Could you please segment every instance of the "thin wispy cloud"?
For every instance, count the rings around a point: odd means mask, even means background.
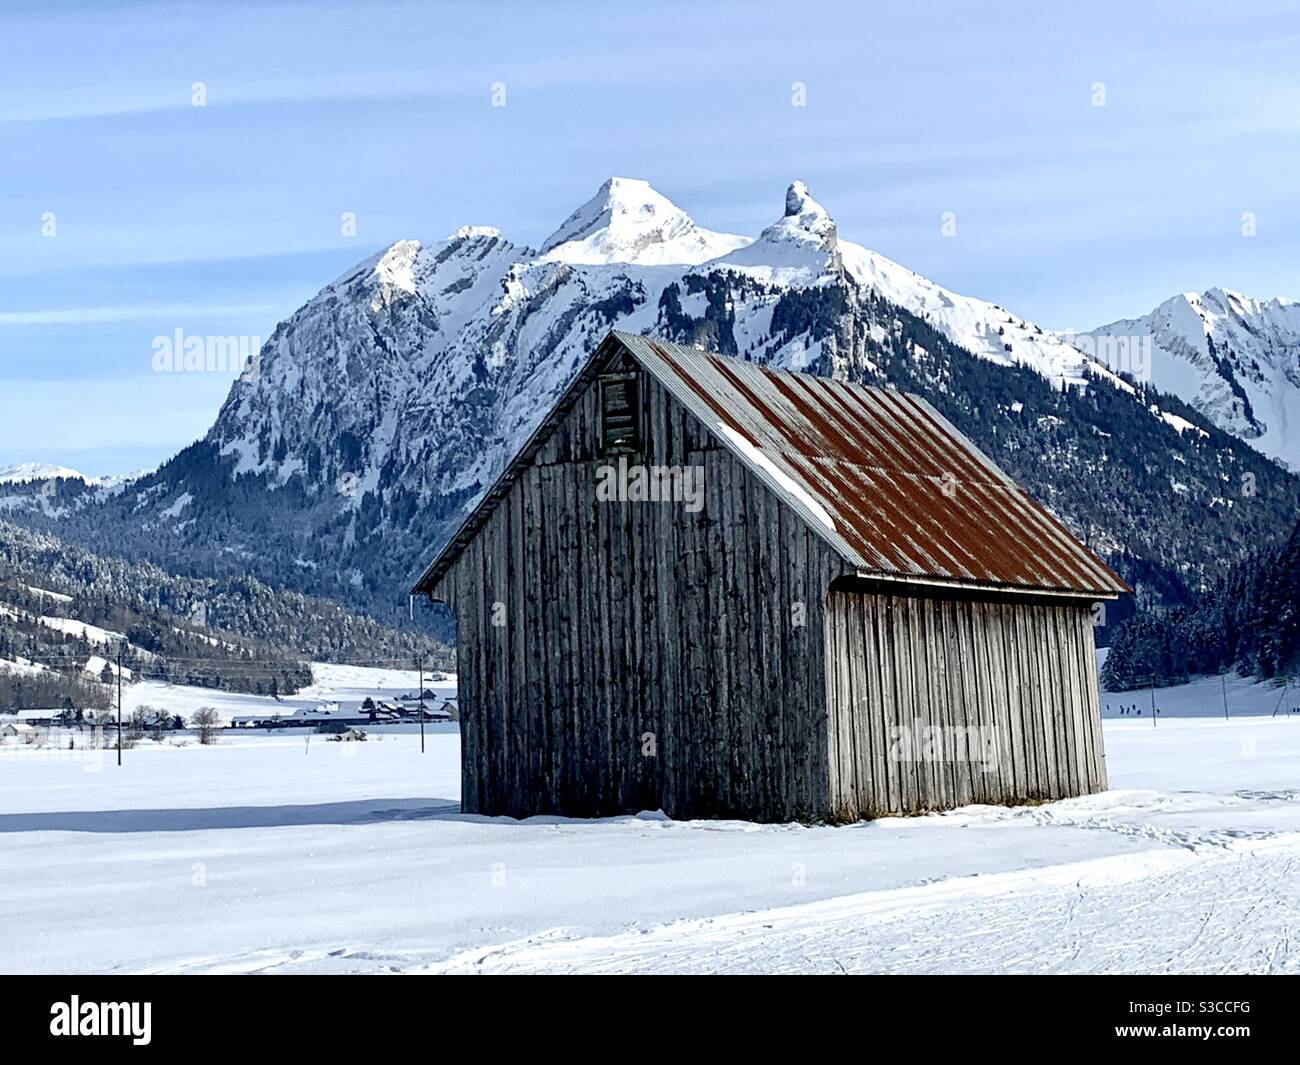
[[[0,326],[59,326],[100,324],[171,318],[216,318],[273,314],[284,308],[271,304],[251,304],[211,305],[192,304],[186,305],[71,308],[16,311],[0,311]]]
[[[1078,12],[1013,0],[987,7],[924,2],[870,8],[845,0],[808,0],[795,12],[781,3],[666,4],[647,11],[574,1],[555,6],[374,3],[360,20],[351,3],[244,5],[235,20],[219,5],[180,6],[48,4],[5,15],[0,40],[0,281],[0,361],[53,374],[133,373],[155,333],[200,317],[218,332],[263,335],[350,266],[397,239],[437,240],[466,224],[493,224],[516,244],[536,246],[610,174],[645,177],[708,228],[754,236],[777,217],[789,181],[805,179],[848,237],[954,289],[990,298],[1045,327],[1086,327],[1145,312],[1172,293],[1218,283],[1264,297],[1300,295],[1292,174],[1300,171],[1291,31],[1272,0],[1167,8],[1101,0]],[[192,428],[201,434],[221,400],[203,383],[205,411]],[[123,415],[148,422],[148,407],[122,395]],[[1237,236],[1244,211],[1259,219],[1257,240]],[[956,238],[941,236],[941,217],[958,216]],[[806,89],[806,106],[791,107],[792,85]],[[1096,84],[1105,84],[1105,106],[1093,106]]]

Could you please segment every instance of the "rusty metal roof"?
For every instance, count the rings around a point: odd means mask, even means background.
[[[512,464],[418,583],[416,591],[428,592],[500,499],[592,373],[619,346],[625,349],[862,576],[902,581],[1113,597],[1129,587],[925,400],[911,394],[771,368],[633,334],[613,331]]]
[[[1053,516],[922,398],[902,392],[847,383],[810,374],[786,372],[640,336],[614,334],[638,360],[862,574],[1029,589],[1114,594],[1129,590],[1123,581],[1095,557]]]

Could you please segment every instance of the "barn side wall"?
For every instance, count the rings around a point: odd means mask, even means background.
[[[845,570],[839,558],[655,381],[630,360],[622,368],[640,372],[642,447],[628,462],[704,469],[705,504],[694,514],[681,502],[605,502],[597,499],[598,468],[618,460],[599,457],[599,389],[589,387],[436,589],[457,617],[464,810],[485,814],[594,816],[661,808],[675,818],[732,816],[774,821],[824,814],[830,807],[824,635],[825,589]]]
[[[837,587],[828,595],[826,621],[831,793],[836,815],[850,817],[945,808],[973,802],[999,803],[1074,796],[1105,790],[1107,781],[1101,733],[1091,615],[1089,603],[981,600],[973,597],[918,597]]]

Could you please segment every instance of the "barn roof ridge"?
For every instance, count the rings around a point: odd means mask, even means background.
[[[617,350],[623,349],[699,420],[716,440],[750,470],[861,576],[906,583],[1113,598],[1129,587],[1075,538],[1063,524],[925,400],[916,394],[782,370],[615,329],[597,346],[542,421],[423,573],[412,593],[428,595],[496,508],[583,391]]]

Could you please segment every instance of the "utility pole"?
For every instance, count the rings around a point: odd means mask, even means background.
[[[1223,693],[1223,700],[1225,717],[1225,721],[1229,721],[1228,705],[1226,695],[1226,672],[1221,677]]]
[[[122,762],[122,659],[123,649],[120,642],[117,648],[117,763],[120,768]]]
[[[419,672],[418,707],[420,722],[421,754],[425,753],[425,738],[424,721],[425,713],[423,693],[423,659],[422,654],[417,654],[417,667]]]
[[[1157,714],[1154,692],[1154,681],[1155,677],[1153,673],[1150,677],[1151,714],[1154,728],[1157,724],[1156,720]]]

